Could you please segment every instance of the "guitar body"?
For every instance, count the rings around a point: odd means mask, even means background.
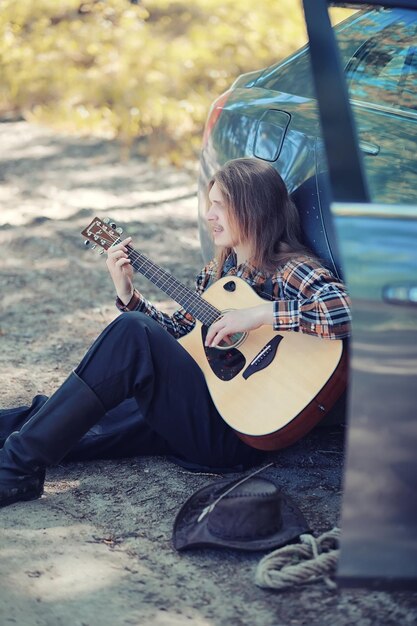
[[[346,366],[342,341],[324,339],[292,331],[274,331],[271,326],[263,326],[251,332],[234,348],[222,350],[204,347],[205,327],[198,320],[194,329],[179,341],[202,369],[213,401],[221,416],[240,438],[253,447],[264,450],[275,450],[290,445],[303,436],[321,420],[344,390],[346,383]],[[235,277],[224,277],[212,285],[201,297],[222,311],[250,307],[266,303],[243,280]]]

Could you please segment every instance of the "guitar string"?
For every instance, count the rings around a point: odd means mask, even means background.
[[[149,262],[141,260],[141,270],[147,278],[148,278],[158,287],[159,287],[175,300],[181,304],[205,324],[210,325],[213,321],[219,317],[221,312],[205,301],[201,300],[199,296],[191,292],[185,287],[178,283],[175,278],[162,270],[156,269]],[[133,259],[133,266],[138,265],[137,259]]]
[[[196,294],[181,284],[168,272],[160,268],[144,255],[139,253],[129,246],[129,256],[133,257],[133,265],[136,270],[141,272],[159,287],[164,289],[167,293],[175,298],[180,294],[188,307],[193,306],[190,312],[195,313],[197,318],[205,324],[210,324],[220,315],[220,311],[208,303],[197,294]],[[111,245],[115,245],[121,241],[118,236],[114,238],[110,232],[106,229],[107,235],[110,237]]]
[[[166,270],[161,268],[142,253],[137,252],[134,248],[128,245],[129,253],[133,267],[170,296],[177,301],[187,309],[198,319],[205,325],[208,326],[221,316],[221,311],[212,305],[178,281],[175,277]],[[113,237],[111,233],[107,232],[111,245],[115,245],[121,242],[120,236]]]
[[[142,273],[156,285],[161,288],[181,304],[185,304],[186,308],[205,324],[209,324],[219,317],[220,311],[208,303],[199,296],[184,286],[174,277],[167,271],[157,266],[144,255],[137,253],[134,249],[130,249],[129,255],[132,259],[135,269],[140,269]]]

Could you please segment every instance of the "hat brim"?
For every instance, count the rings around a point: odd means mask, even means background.
[[[214,547],[219,548],[229,548],[250,551],[258,551],[281,547],[291,542],[302,534],[311,531],[302,513],[292,499],[280,491],[280,487],[275,479],[269,476],[265,479],[274,484],[280,492],[282,524],[280,530],[266,537],[254,539],[225,539],[213,534],[210,530],[208,523],[210,513],[206,514],[198,523],[198,519],[204,508],[213,502],[213,492],[222,493],[226,487],[236,482],[229,479],[217,481],[198,490],[183,504],[176,517],[173,530],[173,544],[175,549],[179,551],[196,548]]]

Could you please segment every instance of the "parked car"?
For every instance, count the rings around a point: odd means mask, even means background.
[[[351,294],[353,313],[349,386],[347,454],[344,470],[341,553],[338,568],[338,579],[341,584],[386,589],[417,589],[417,429],[415,388],[417,377],[417,203],[410,191],[416,171],[415,162],[406,148],[413,139],[411,124],[416,117],[416,36],[417,0],[373,0],[372,4],[382,5],[387,9],[379,14],[401,16],[384,29],[384,38],[374,44],[367,39],[355,55],[345,79],[341,65],[336,62],[338,52],[325,9],[326,0],[304,0],[315,84],[333,197],[330,207],[331,221],[336,229],[346,281]],[[385,184],[376,176],[378,161],[361,156],[357,139],[366,120],[376,137],[389,135],[390,142],[381,146],[380,154],[385,158]],[[359,85],[357,92],[365,104],[361,109],[354,100],[349,106],[346,84],[353,77]],[[370,122],[366,112],[372,108],[377,112],[380,128]],[[371,56],[370,73],[361,58]],[[330,68],[323,71],[323,58],[327,56]],[[393,125],[392,110],[401,125]],[[329,73],[333,88],[329,96]],[[401,150],[406,150],[406,160],[401,158]],[[404,128],[410,133],[409,139],[403,135]],[[359,133],[352,123],[352,111]],[[365,73],[361,87],[361,67]],[[364,25],[362,38],[366,38],[367,31]],[[384,193],[381,198],[376,194],[382,189]]]
[[[345,278],[352,298],[353,308],[348,415],[348,448],[344,484],[341,553],[338,575],[340,584],[378,588],[417,589],[417,421],[416,417],[417,341],[417,168],[416,148],[417,108],[417,0],[371,0],[382,7],[370,9],[365,1],[353,0],[361,9],[335,28],[338,45],[330,52],[341,59],[343,74],[337,68],[326,84],[321,75],[329,57],[322,57],[326,42],[333,40],[328,20],[324,19],[326,0],[304,0],[312,53],[314,74],[311,70],[308,46],[271,68],[243,75],[213,104],[207,122],[201,158],[200,179],[200,235],[204,257],[212,256],[211,243],[202,218],[204,207],[203,191],[210,176],[228,159],[251,155],[271,162],[283,176],[300,210],[306,243],[337,273]],[[339,186],[341,171],[335,165],[339,151],[350,150],[354,166]],[[329,105],[332,86],[340,94],[349,93],[350,107],[346,97],[338,100],[345,106],[331,110]],[[359,174],[365,194],[361,202],[353,192]],[[342,109],[353,115],[354,125],[348,125]]]
[[[341,276],[342,268],[329,215],[322,207],[328,203],[329,190],[326,157],[323,144],[307,45],[287,59],[271,67],[240,76],[212,105],[206,124],[200,161],[199,194],[199,227],[201,244],[204,260],[212,258],[212,244],[203,216],[205,209],[204,191],[208,180],[215,171],[229,159],[248,156],[270,161],[281,174],[301,211],[306,242]],[[415,135],[417,130],[417,12],[413,9],[378,9],[357,11],[335,28],[356,121],[361,149],[365,160],[368,183],[373,201],[384,203],[417,203],[417,164]]]

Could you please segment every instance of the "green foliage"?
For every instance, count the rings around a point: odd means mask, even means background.
[[[145,0],[139,5],[130,4],[127,0],[36,0],[3,0],[0,15],[0,115],[12,112],[22,114],[28,119],[56,125],[64,130],[118,138],[127,151],[136,138],[145,138],[153,153],[178,163],[199,151],[204,124],[211,101],[225,90],[239,74],[267,66],[286,56],[306,40],[300,6],[292,0],[192,0]]]

